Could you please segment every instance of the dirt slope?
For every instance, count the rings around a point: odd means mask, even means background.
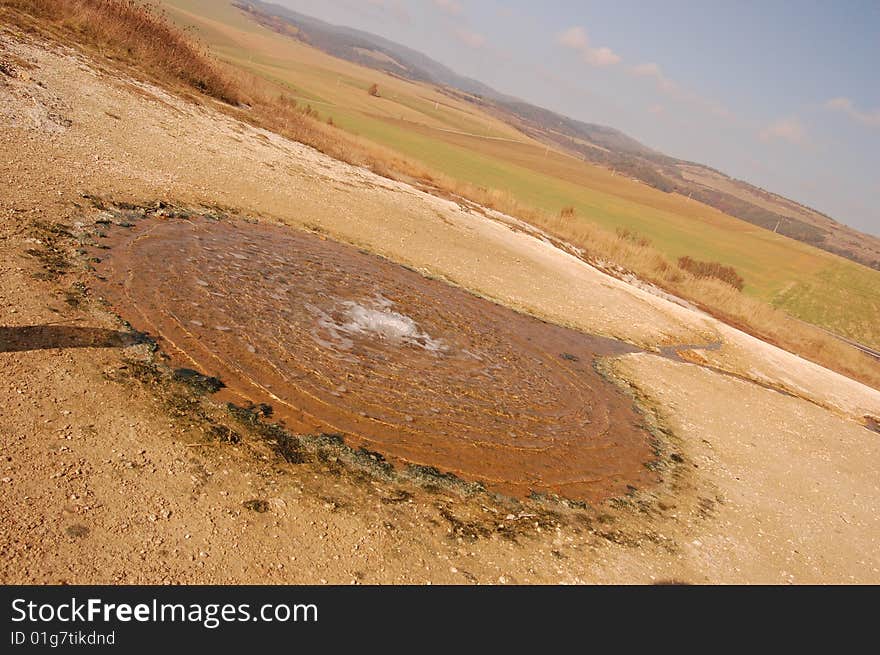
[[[0,27],[0,180],[0,328],[0,377],[0,553],[0,582],[649,582],[668,579],[702,582],[880,582],[880,491],[876,483],[880,438],[865,426],[865,416],[880,416],[880,393],[744,335],[705,316],[604,274],[500,216],[475,212],[338,162],[298,144],[235,122],[204,106],[190,105],[152,86],[118,77],[78,55]],[[668,463],[661,485],[587,511],[545,504],[521,505],[445,487],[357,474],[329,456],[293,466],[241,426],[243,441],[233,445],[205,438],[221,415],[208,399],[184,396],[151,377],[146,347],[112,337],[123,328],[95,299],[78,298],[73,282],[89,283],[91,273],[77,268],[47,276],[45,248],[55,237],[39,222],[94,226],[95,210],[83,193],[142,205],[162,202],[217,207],[252,218],[320,232],[548,320],[656,350],[669,345],[723,343],[718,350],[691,350],[683,354],[700,365],[649,354],[626,355],[606,365],[657,419]]]

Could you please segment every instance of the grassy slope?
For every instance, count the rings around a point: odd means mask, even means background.
[[[880,273],[732,218],[702,204],[656,190],[546,148],[472,106],[449,98],[436,90],[341,61],[263,29],[221,0],[166,0],[175,19],[197,27],[200,35],[220,57],[286,85],[301,102],[309,102],[325,116],[332,116],[338,126],[396,150],[451,177],[485,187],[507,191],[524,204],[553,212],[568,204],[577,208],[576,220],[591,221],[607,227],[627,227],[649,237],[659,250],[672,257],[685,255],[732,265],[746,278],[746,292],[782,308],[801,319],[821,325],[872,346],[880,347]],[[378,83],[383,98],[371,98],[365,91],[374,82]],[[489,139],[457,133],[496,137]]]

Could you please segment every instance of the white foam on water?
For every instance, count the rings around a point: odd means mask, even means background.
[[[313,330],[312,334],[316,341],[323,346],[349,351],[353,344],[351,337],[355,335],[378,339],[397,345],[408,345],[418,347],[430,352],[438,353],[445,352],[448,348],[442,339],[435,339],[421,329],[411,317],[393,310],[394,303],[378,294],[372,298],[360,302],[350,301],[337,301],[337,308],[333,312],[338,318],[311,304],[307,304],[306,308],[316,317],[319,330]]]
[[[333,319],[330,315],[320,308],[310,303],[306,303],[305,307],[309,312],[315,316],[317,325],[310,333],[314,340],[320,345],[325,348],[333,350],[348,350],[353,346],[353,341],[342,334],[340,326]]]

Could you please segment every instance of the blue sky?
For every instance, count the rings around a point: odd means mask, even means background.
[[[667,154],[711,165],[731,175],[798,200],[860,230],[880,234],[880,1],[809,2],[693,1],[587,2],[492,0],[274,0],[296,10],[335,23],[365,29],[418,50],[458,71],[510,94],[579,119],[612,126]]]

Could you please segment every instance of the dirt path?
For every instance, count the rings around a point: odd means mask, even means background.
[[[0,57],[11,62],[10,73],[0,74],[0,326],[16,330],[0,332],[0,581],[9,582],[424,582],[749,581],[753,582],[880,581],[880,494],[875,479],[880,443],[863,418],[880,415],[880,393],[781,351],[706,317],[603,274],[546,242],[409,187],[328,159],[314,151],[175,98],[153,87],[115,77],[82,58],[0,29]],[[548,504],[519,504],[434,483],[371,474],[321,446],[297,465],[278,455],[277,443],[232,420],[209,400],[152,377],[146,345],[121,342],[121,325],[74,282],[90,283],[92,273],[77,268],[51,273],[53,233],[44,223],[95,227],[96,210],[83,194],[139,204],[163,202],[213,206],[265,222],[289,224],[362,248],[546,320],[653,349],[675,344],[723,342],[720,350],[689,353],[690,358],[761,382],[764,387],[651,354],[628,355],[609,363],[610,371],[660,422],[666,465],[657,488],[588,510]],[[214,430],[228,425],[242,433],[240,442],[217,440]]]

